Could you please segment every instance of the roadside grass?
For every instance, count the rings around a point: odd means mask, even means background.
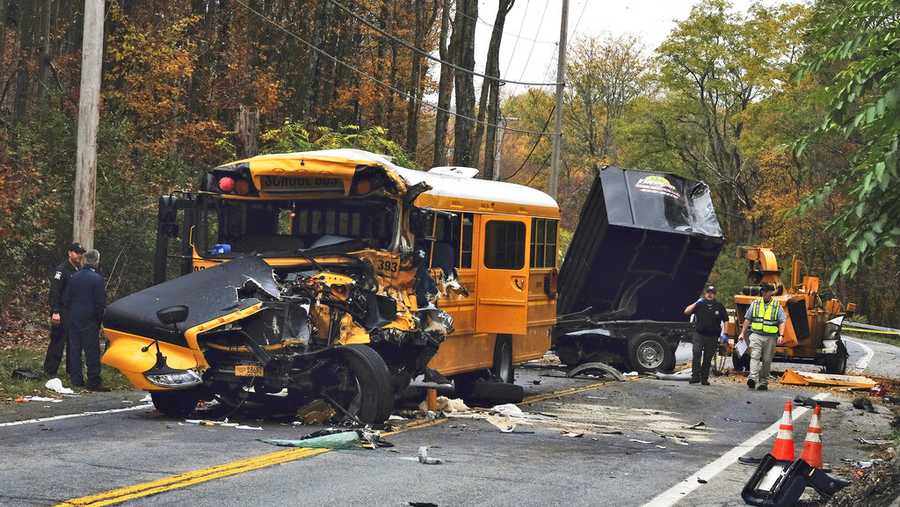
[[[48,379],[43,376],[43,369],[44,351],[27,348],[13,348],[0,351],[0,403],[13,403],[17,397],[30,395],[41,396],[53,396],[57,394],[46,388],[45,384]],[[125,377],[115,369],[102,366],[102,374],[103,384],[113,390],[120,391],[133,389]],[[21,368],[28,369],[41,375],[40,379],[28,380],[12,377],[13,371]],[[65,366],[61,364],[58,376],[66,387],[70,387],[69,380],[65,374]]]

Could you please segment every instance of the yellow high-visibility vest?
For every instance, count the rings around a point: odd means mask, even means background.
[[[778,303],[774,298],[767,304],[761,299],[756,301],[753,308],[751,329],[755,332],[772,335],[777,335],[779,330],[777,317],[778,313]]]

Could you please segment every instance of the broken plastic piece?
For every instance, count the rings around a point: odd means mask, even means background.
[[[602,362],[590,362],[588,363],[584,363],[567,372],[567,376],[571,378],[575,377],[578,375],[591,371],[599,371],[609,375],[619,381],[625,381],[625,375],[615,368]],[[627,375],[629,376],[633,373],[635,376],[637,372],[632,372]]]
[[[877,385],[875,381],[870,378],[863,376],[841,375],[824,374],[808,372],[804,372],[787,369],[778,383],[789,385],[832,387],[844,387],[852,389],[871,389]]]
[[[260,439],[260,441],[268,444],[285,447],[311,448],[326,449],[346,449],[359,448],[359,434],[355,431],[347,431],[343,432],[298,440],[268,439]]]
[[[52,378],[46,382],[45,387],[59,394],[74,394],[74,391],[72,389],[64,387],[61,380],[58,378]]]
[[[441,459],[430,457],[428,456],[427,447],[425,446],[420,446],[418,449],[418,461],[423,464],[432,465],[436,465],[444,463]]]

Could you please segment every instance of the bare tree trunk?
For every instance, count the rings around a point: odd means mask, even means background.
[[[384,81],[383,76],[383,67],[382,63],[385,59],[387,40],[385,37],[378,37],[377,56],[377,60],[375,64],[375,78],[379,81]],[[390,0],[382,0],[382,6],[379,18],[382,23],[381,28],[386,31],[389,28],[386,20],[390,17]],[[383,101],[377,99],[376,104],[375,117],[376,123],[380,126],[385,125],[385,110]]]
[[[485,117],[488,114],[488,121],[496,125],[499,107],[494,107],[493,113],[489,114],[488,100],[496,96],[499,100],[499,53],[506,17],[513,6],[515,0],[499,0],[497,12],[488,51],[485,74],[490,77],[483,80],[479,104],[476,132],[473,141],[473,152],[476,163],[481,150],[481,144],[486,126]],[[491,127],[489,135],[490,139],[485,143],[484,169],[481,176],[486,179],[493,179],[493,140],[496,135],[496,127]]]
[[[418,139],[418,124],[417,119],[418,115],[419,103],[418,98],[421,80],[421,75],[422,57],[417,53],[413,52],[412,57],[411,76],[409,88],[409,99],[407,105],[406,134],[406,151],[414,158],[417,151]],[[417,47],[422,47],[425,29],[423,23],[425,4],[425,0],[415,0],[415,26],[414,45]]]
[[[19,31],[18,35],[19,45],[19,54],[16,73],[16,86],[13,104],[13,122],[14,127],[24,120],[27,111],[28,99],[32,85],[29,65],[32,55],[34,43],[34,34],[33,27],[36,14],[36,4],[32,2],[26,2],[19,5],[18,16]]]
[[[448,113],[453,86],[453,69],[447,65],[441,64],[438,92],[438,109],[435,118],[435,131],[433,161],[433,166],[441,166],[446,165],[446,139],[449,115]],[[448,35],[450,24],[450,11],[452,4],[452,0],[442,0],[442,10],[439,49],[440,59],[447,61],[451,58],[451,50],[448,46]]]
[[[474,160],[471,143],[473,130],[473,120],[475,100],[473,76],[470,72],[458,71],[454,73],[456,93],[456,111],[457,115],[454,127],[454,152],[453,157],[454,165],[465,166],[471,166]],[[478,0],[458,0],[454,24],[453,37],[455,43],[452,43],[456,51],[453,62],[464,70],[474,71],[474,40],[476,23],[478,12]]]
[[[251,157],[258,154],[259,124],[259,110],[255,107],[248,107],[242,104],[239,108],[235,129],[242,148],[241,157]]]
[[[51,60],[51,44],[50,39],[52,6],[53,0],[45,0],[42,7],[41,18],[42,24],[41,28],[42,38],[42,50],[40,59],[38,93],[40,97],[45,97],[49,87],[49,72]]]
[[[305,109],[306,116],[315,116],[317,112],[317,106],[319,99],[319,77],[321,73],[321,59],[318,52],[310,50],[305,82],[307,86],[306,92]],[[326,0],[318,3],[316,10],[316,14],[312,24],[313,29],[311,35],[313,45],[317,47],[322,47],[329,22],[329,8],[332,4]]]

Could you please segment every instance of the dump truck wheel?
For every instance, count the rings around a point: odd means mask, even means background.
[[[511,337],[504,335],[498,335],[496,339],[493,361],[493,365],[491,371],[494,376],[503,382],[510,384],[514,383],[514,368],[512,350],[512,342]]]
[[[385,362],[375,350],[365,345],[351,345],[336,349],[349,371],[348,381],[355,385],[349,386],[351,392],[347,397],[348,391],[339,389],[340,394],[332,396],[334,389],[326,389],[327,393],[339,402],[347,410],[365,423],[372,424],[379,424],[388,419],[393,409],[393,395],[391,375]]]
[[[848,354],[842,341],[839,341],[836,353],[826,356],[824,363],[826,373],[833,374],[845,374],[847,367],[847,360]]]
[[[183,418],[188,416],[195,409],[201,396],[194,390],[178,390],[175,391],[151,392],[151,399],[154,406],[159,412],[168,417],[177,418]]]
[[[645,332],[637,335],[629,340],[628,353],[629,364],[633,370],[640,372],[645,372],[662,371],[673,366],[674,362],[674,353],[671,348],[661,337],[653,333]]]

